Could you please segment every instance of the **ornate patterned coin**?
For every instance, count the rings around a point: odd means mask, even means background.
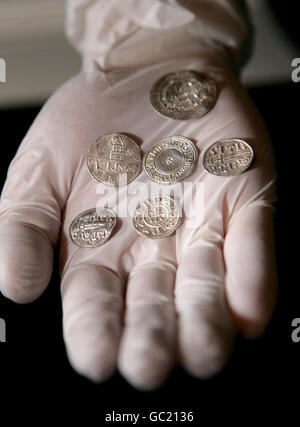
[[[143,161],[143,167],[145,172],[151,180],[161,183],[166,183],[168,184],[184,180],[192,171],[195,166],[197,158],[198,157],[196,148],[192,141],[182,136],[172,136],[160,140],[151,146],[150,146],[145,155]]]
[[[139,147],[132,139],[125,135],[118,133],[111,134],[107,134],[99,138],[96,142],[92,144],[87,156],[87,166],[92,176],[97,180],[107,185],[119,186],[128,184],[135,179],[140,172],[141,168],[141,155]]]
[[[158,239],[166,237],[172,234],[179,226],[181,219],[181,211],[177,202],[169,196],[163,195],[157,195],[159,196],[154,196],[147,200],[138,204],[136,208],[133,220],[134,225],[138,233],[143,236],[153,239]]]
[[[179,120],[199,119],[210,111],[215,105],[217,97],[217,90],[215,82],[196,71],[188,70],[182,70],[168,74],[160,78],[153,86],[150,93],[150,100],[153,107],[157,112],[169,118]]]
[[[70,225],[69,233],[73,242],[79,246],[87,248],[91,248],[103,245],[109,238],[116,224],[116,215],[112,210],[105,208],[95,208],[86,211],[77,216]]]
[[[241,139],[232,138],[230,139],[225,139],[217,141],[208,148],[205,153],[203,162],[205,169],[212,174],[220,176],[233,176],[241,174],[249,167],[253,160],[254,154],[252,147],[245,141]]]

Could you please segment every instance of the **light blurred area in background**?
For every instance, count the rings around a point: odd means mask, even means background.
[[[80,70],[80,59],[77,53],[71,48],[64,35],[64,0],[0,0],[0,57],[5,59],[7,66],[7,83],[0,85],[0,108],[14,108],[20,106],[40,105],[60,84]],[[271,2],[264,0],[248,0],[252,12],[253,22],[256,28],[254,52],[250,61],[244,69],[242,77],[243,81],[248,87],[252,87],[290,82],[292,59],[300,56],[300,52],[289,38],[270,9]]]

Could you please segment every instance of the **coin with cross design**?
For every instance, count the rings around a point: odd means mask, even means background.
[[[207,171],[214,175],[225,177],[239,175],[248,169],[254,158],[254,152],[251,146],[244,140],[237,138],[229,138],[220,140],[212,144],[205,152],[203,161],[204,167]]]
[[[133,219],[133,223],[135,228],[140,235],[153,239],[159,239],[164,238],[173,234],[180,224],[182,215],[181,214],[181,208],[178,202],[177,202],[171,197],[163,194],[154,196],[145,201],[139,203],[136,208]]]

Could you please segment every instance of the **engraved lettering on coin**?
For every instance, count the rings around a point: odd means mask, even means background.
[[[130,138],[124,134],[116,133],[108,134],[102,136],[91,146],[87,156],[87,166],[92,176],[98,181],[108,185],[119,186],[128,184],[132,181],[139,175],[141,168],[141,153],[138,145]]]
[[[160,140],[149,147],[143,159],[143,168],[148,177],[155,182],[168,184],[184,180],[194,170],[198,155],[196,148],[192,141],[182,136],[171,136]]]
[[[181,210],[179,204],[171,197],[164,195],[158,195],[152,197],[149,199],[138,204],[135,211],[133,221],[135,228],[140,235],[153,239],[160,239],[171,235],[179,227],[181,220]]]
[[[206,170],[212,174],[220,176],[233,176],[241,174],[247,169],[248,169],[252,162],[254,157],[254,153],[252,148],[245,140],[234,138],[229,139],[224,139],[216,142],[207,149],[205,153],[203,163]]]
[[[173,119],[180,120],[199,119],[210,111],[215,105],[217,97],[217,90],[215,82],[197,71],[189,70],[183,70],[181,71],[173,72],[162,77],[154,84],[150,92],[150,100],[153,107],[157,112],[166,117]]]
[[[112,210],[105,208],[94,208],[81,213],[75,218],[71,224],[69,230],[70,236],[73,242],[80,247],[89,248],[97,247],[103,245],[109,238],[116,224],[116,215]]]

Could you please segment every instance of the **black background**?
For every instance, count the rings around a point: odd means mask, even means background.
[[[293,343],[291,338],[292,328],[291,323],[294,318],[300,317],[300,287],[298,271],[299,261],[299,213],[298,209],[300,162],[299,135],[300,125],[298,101],[300,90],[300,83],[287,83],[281,85],[251,88],[249,93],[266,121],[273,141],[277,161],[278,179],[278,198],[276,221],[276,247],[279,281],[279,299],[273,318],[265,334],[259,339],[248,341],[238,338],[233,354],[226,368],[212,380],[202,381],[191,378],[181,368],[176,368],[165,385],[156,392],[140,392],[135,390],[118,374],[103,385],[93,384],[73,371],[66,358],[61,329],[61,310],[58,271],[56,267],[49,287],[40,299],[30,305],[17,305],[0,296],[0,318],[5,319],[7,326],[7,343],[0,343],[0,422],[6,413],[11,423],[18,419],[44,424],[45,420],[59,422],[64,415],[70,421],[83,419],[86,425],[102,425],[106,413],[112,410],[140,412],[146,415],[152,410],[193,410],[197,425],[204,424],[204,416],[211,423],[217,418],[223,422],[232,422],[242,424],[246,421],[260,422],[263,416],[270,420],[283,414],[285,425],[290,417],[297,416],[297,389],[300,377],[300,343]],[[1,147],[1,183],[5,181],[6,170],[18,146],[40,107],[0,111]]]

